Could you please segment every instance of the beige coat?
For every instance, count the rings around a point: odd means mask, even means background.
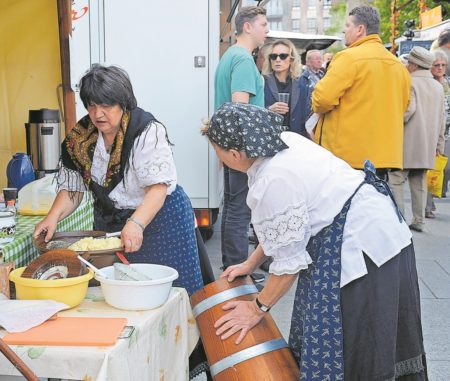
[[[434,163],[437,150],[443,153],[445,144],[444,136],[445,126],[444,94],[442,85],[437,81],[433,77],[429,70],[417,70],[411,74],[412,79],[411,86],[411,93],[409,106],[404,116],[404,156],[403,169],[430,169],[434,168]]]

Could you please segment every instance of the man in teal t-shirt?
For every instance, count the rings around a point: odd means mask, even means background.
[[[224,102],[233,102],[233,94],[240,93],[247,93],[249,98],[247,102],[242,102],[264,107],[264,86],[262,77],[257,68],[250,52],[245,48],[236,44],[228,49],[222,57],[217,68],[215,78],[215,107],[216,111]]]
[[[237,38],[236,44],[228,49],[222,57],[216,70],[215,77],[215,107],[216,111],[224,102],[233,102],[250,103],[264,108],[264,86],[262,77],[255,64],[252,55],[254,49],[264,44],[265,39],[268,32],[268,26],[265,9],[259,7],[251,6],[241,8],[235,18]]]
[[[256,48],[263,45],[268,31],[268,26],[265,9],[259,7],[251,6],[241,8],[235,18],[237,42],[225,52],[220,61],[215,74],[215,107],[216,111],[224,102],[231,102],[250,103],[264,108],[264,87],[262,77],[255,64],[251,53]],[[251,214],[246,202],[248,190],[248,179],[246,173],[239,172],[224,166],[224,204],[222,214],[222,260],[224,268],[244,262],[248,256],[248,230]],[[265,277],[261,274],[255,274],[251,277],[256,281],[263,281]]]

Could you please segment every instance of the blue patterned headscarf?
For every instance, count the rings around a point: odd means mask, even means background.
[[[280,134],[288,128],[282,125],[283,117],[264,108],[244,103],[224,103],[212,116],[207,134],[210,140],[225,150],[234,149],[246,152],[247,157],[269,157],[289,147],[280,139]]]

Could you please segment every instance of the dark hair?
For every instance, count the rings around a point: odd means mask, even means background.
[[[354,8],[349,12],[349,16],[353,16],[353,20],[355,25],[364,25],[366,30],[366,35],[373,34],[380,34],[380,16],[377,8],[372,7],[368,6],[359,6]]]
[[[98,64],[94,64],[82,77],[79,84],[80,92],[80,97],[86,110],[91,104],[119,105],[125,111],[130,111],[137,107],[137,103],[128,74],[122,69],[116,66],[105,66]]]
[[[450,30],[446,29],[447,30],[443,30],[439,35],[438,40],[438,46],[441,47],[450,43]]]
[[[257,16],[261,15],[265,16],[266,14],[266,9],[260,7],[254,6],[250,6],[246,7],[242,7],[237,14],[235,18],[236,35],[241,35],[243,31],[243,27],[246,22],[253,22],[254,20]]]

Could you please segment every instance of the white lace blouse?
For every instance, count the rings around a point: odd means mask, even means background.
[[[318,145],[292,132],[283,132],[282,139],[290,147],[271,158],[258,158],[248,171],[249,187],[247,202],[252,212],[252,222],[265,254],[274,257],[269,271],[275,275],[292,274],[308,267],[312,260],[306,248],[309,238],[315,235],[323,228],[331,224],[347,200],[364,179],[364,172],[353,169],[346,163]],[[365,184],[358,192],[352,200],[344,230],[341,260],[341,287],[358,278],[367,274],[363,253],[369,256],[376,265],[380,266],[396,255],[411,242],[411,232],[405,222],[400,223],[394,210],[392,200],[376,191],[374,186]]]
[[[159,122],[151,122],[135,142],[129,160],[129,170],[125,173],[124,179],[108,194],[117,209],[135,209],[142,203],[145,193],[145,187],[162,183],[168,185],[167,196],[173,192],[177,184],[177,175],[171,149],[165,137],[165,129]],[[103,184],[105,178],[110,155],[106,150],[102,134],[100,132],[94,153],[91,171],[92,178],[99,184]],[[84,192],[87,190],[78,171],[70,171],[66,170],[64,176],[60,170],[58,182],[61,189]],[[70,179],[66,176],[70,173]]]

